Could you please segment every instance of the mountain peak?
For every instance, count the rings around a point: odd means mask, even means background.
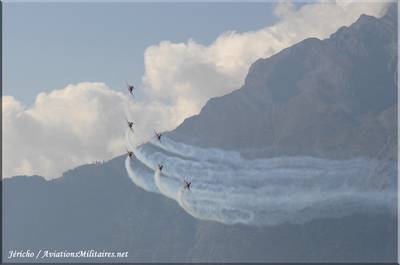
[[[345,158],[355,156],[374,156],[384,144],[395,132],[386,129],[378,116],[395,106],[397,97],[396,68],[393,63],[397,50],[397,41],[395,28],[387,23],[385,19],[362,15],[357,21],[348,27],[342,27],[328,39],[322,40],[315,38],[306,39],[268,58],[257,60],[250,68],[242,88],[224,96],[210,100],[198,115],[185,120],[170,136],[176,140],[207,147],[216,147],[231,150],[238,150],[243,154],[270,157],[286,155],[305,155],[322,157]],[[396,121],[387,117],[384,122],[395,123]]]
[[[393,2],[395,3],[390,4],[383,19],[390,20],[394,22],[395,23],[397,23],[397,15],[398,11],[397,2]]]

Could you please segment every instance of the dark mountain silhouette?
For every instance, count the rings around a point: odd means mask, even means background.
[[[99,261],[174,262],[234,262],[351,262],[393,262],[397,260],[397,219],[389,215],[361,214],[337,218],[319,219],[303,224],[286,224],[271,226],[226,225],[214,222],[197,220],[188,215],[173,201],[161,195],[144,191],[134,185],[128,177],[124,165],[124,157],[117,157],[105,163],[80,166],[65,173],[61,178],[49,181],[37,176],[19,176],[3,180],[3,260],[7,262],[36,261],[29,259],[6,260],[9,250],[86,250],[129,251],[128,259]],[[187,119],[175,131],[168,133],[170,137],[191,144],[239,150],[247,156],[308,155],[339,158],[360,156],[375,157],[388,161],[397,160],[397,34],[397,6],[393,6],[385,17],[379,19],[363,15],[350,27],[342,27],[327,40],[307,39],[269,58],[256,61],[251,67],[243,87],[228,95],[210,100],[198,115]],[[70,261],[83,262],[90,260],[46,259],[38,262]],[[385,174],[385,163],[376,170],[375,174]]]
[[[191,144],[237,150],[253,156],[308,155],[321,157],[344,158],[359,156],[375,156],[387,141],[395,142],[397,131],[397,43],[396,10],[392,7],[386,16],[380,19],[371,16],[363,15],[349,27],[342,27],[328,39],[322,40],[309,38],[266,59],[259,59],[251,67],[242,88],[222,97],[210,99],[199,115],[188,118],[170,134],[171,138]],[[395,160],[396,152],[395,145],[391,145],[386,154]]]
[[[287,224],[269,227],[255,227],[240,225],[225,225],[214,222],[197,220],[186,214],[175,202],[159,194],[146,192],[136,187],[127,176],[124,167],[124,158],[119,157],[101,165],[84,165],[68,172],[61,178],[49,182],[38,176],[28,177],[19,176],[3,181],[3,259],[8,262],[35,261],[28,259],[5,260],[8,251],[15,249],[29,249],[33,251],[41,249],[78,251],[85,250],[129,251],[129,258],[115,261],[158,262],[208,262],[229,262],[240,261],[244,262],[313,261],[395,261],[397,248],[396,218],[378,215],[355,215],[346,217],[316,220],[302,225]],[[80,260],[44,259],[39,262],[70,261],[83,262]]]

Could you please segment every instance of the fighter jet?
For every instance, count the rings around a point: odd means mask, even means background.
[[[127,154],[130,159],[132,159],[133,156],[133,152],[128,150],[127,148],[126,152],[127,150]]]
[[[191,188],[191,182],[184,180],[182,181],[184,181],[183,190],[186,190],[191,191],[190,186]]]
[[[134,96],[133,93],[133,89],[134,91],[135,87],[127,82],[126,83],[129,93],[133,96]]]
[[[160,142],[161,142],[161,140],[162,134],[157,132],[157,131],[154,130],[155,135]]]
[[[164,166],[162,165],[164,164],[158,164],[158,170],[161,172]]]
[[[126,121],[130,130],[133,132],[133,122],[130,121],[126,119]]]

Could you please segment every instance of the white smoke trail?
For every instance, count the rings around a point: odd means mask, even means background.
[[[175,192],[170,189],[167,184],[163,184],[161,180],[161,170],[155,169],[154,172],[154,181],[157,188],[163,195],[172,199],[176,200],[181,207],[189,214],[196,218],[201,219],[201,216],[197,215],[192,210],[185,202],[183,196],[183,190],[179,186],[175,188]],[[127,144],[131,149],[137,159],[143,163],[148,169],[153,169],[157,167],[157,162],[150,161],[140,152],[140,148],[133,145],[131,141],[129,136],[131,135],[128,128],[125,133],[125,137]],[[128,174],[133,182],[139,187],[147,191],[154,191],[149,188],[144,179],[138,172],[135,172],[131,166],[129,157],[126,157],[125,164]],[[126,104],[124,107],[126,117],[130,117],[129,108]]]
[[[194,217],[198,219],[215,221],[228,224],[243,223],[250,223],[249,220],[251,218],[239,216],[237,214],[237,210],[229,208],[223,208],[217,204],[205,204],[204,201],[198,199],[194,197],[190,205],[186,202],[185,195],[189,193],[191,198],[194,194],[190,191],[187,191],[182,188],[180,188],[177,193],[177,201],[180,206],[189,214]]]
[[[161,178],[161,171],[157,169],[154,172],[154,177],[155,183],[159,191],[164,195],[172,199],[177,200],[176,192],[172,191],[166,185],[162,183]],[[176,186],[175,189],[176,191]]]
[[[134,183],[139,187],[147,191],[152,191],[152,190],[143,180],[138,173],[139,172],[135,172],[135,171],[131,166],[130,159],[128,156],[125,161],[125,166],[129,176]]]
[[[382,161],[360,158],[345,160],[332,160],[309,157],[280,157],[268,159],[260,159],[248,160],[244,159],[236,152],[202,148],[177,143],[163,136],[161,143],[155,140],[151,141],[151,145],[147,144],[134,149],[134,153],[138,160],[146,167],[152,170],[161,162],[165,165],[161,174],[157,169],[154,173],[153,180],[159,192],[174,200],[189,214],[196,218],[216,221],[229,224],[240,223],[252,225],[261,225],[276,224],[285,222],[296,223],[302,223],[316,218],[335,217],[369,211],[393,213],[395,206],[395,193],[394,184],[396,173],[395,163],[389,167],[387,174],[379,177],[385,179],[388,184],[385,189],[373,185],[374,181],[370,181],[371,170],[377,166]],[[183,178],[193,180],[193,191],[188,193],[181,188]]]
[[[285,187],[288,181],[290,184],[303,185],[311,183],[318,184],[318,188],[324,189],[326,185],[329,189],[332,185],[332,182],[340,183],[344,187],[362,188],[367,189],[370,182],[366,182],[364,175],[369,173],[379,161],[375,160],[355,159],[343,161],[339,161],[325,160],[307,157],[288,157],[269,159],[264,159],[264,168],[251,168],[254,164],[245,160],[236,164],[235,168],[228,167],[220,162],[211,163],[209,162],[200,162],[188,159],[184,159],[161,153],[156,151],[150,152],[146,146],[142,146],[137,149],[137,154],[143,164],[151,168],[155,167],[157,161],[164,161],[168,166],[164,168],[164,174],[181,180],[189,175],[193,178],[202,180],[202,182],[209,183],[223,184],[229,188],[232,180],[247,188],[252,187],[259,182],[269,181],[277,185],[281,184]],[[270,163],[272,159],[274,162]]]
[[[182,143],[178,143],[162,135],[161,141],[154,138],[150,139],[150,143],[168,152],[202,161],[210,161],[221,160],[230,161],[233,163],[242,159],[239,153],[231,151],[223,151],[218,149],[212,148],[207,149],[198,147],[194,148],[191,146]]]
[[[141,146],[140,151],[144,164],[151,164],[155,161],[165,161],[164,173],[166,182],[189,175],[194,179],[195,190],[185,206],[186,211],[190,210],[192,215],[197,215],[197,218],[215,220],[226,223],[267,224],[273,224],[285,222],[295,223],[308,221],[316,218],[347,215],[359,212],[372,211],[388,211],[393,213],[395,198],[394,184],[396,172],[394,161],[385,176],[376,176],[385,179],[389,184],[385,190],[375,186],[365,177],[382,161],[360,158],[340,161],[306,157],[284,157],[268,159],[248,160],[243,159],[237,154],[220,150],[212,150],[209,156],[216,160],[207,159],[207,149],[199,148],[181,144],[175,146],[173,142],[164,137],[163,142],[152,145],[158,147],[166,143],[163,149],[166,153],[150,149],[157,149],[146,146]],[[182,152],[178,149],[183,146]],[[199,160],[194,156],[199,155]]]
[[[175,187],[171,189],[164,184],[162,182],[160,178],[161,171],[157,169],[154,173],[154,177],[156,185],[160,192],[167,197],[176,200],[181,207],[183,209],[189,214],[194,217],[198,219],[208,220],[212,220],[221,222],[225,222],[226,218],[220,216],[220,213],[218,217],[215,213],[216,213],[215,205],[214,207],[204,207],[204,206],[200,209],[196,209],[197,207],[192,208],[192,206],[189,206],[185,200],[184,195],[192,192],[186,191],[181,187],[175,185]],[[194,205],[196,205],[197,201]]]
[[[131,158],[127,157],[125,164],[128,174],[132,181],[139,187],[147,191],[156,192],[157,187],[155,187],[153,175],[146,172],[146,168],[144,169],[137,165],[136,164],[137,168],[135,169],[131,166],[131,162],[135,160],[133,159],[129,159]],[[129,139],[130,131],[128,128],[125,133],[125,136],[129,147],[131,151],[132,151],[136,158],[140,159],[140,154],[135,146],[130,143]]]
[[[177,198],[178,203],[181,207],[183,209],[192,216],[198,219],[206,219],[202,217],[204,216],[199,215],[190,208],[187,204],[184,198],[185,192],[182,188],[179,188],[177,194]]]

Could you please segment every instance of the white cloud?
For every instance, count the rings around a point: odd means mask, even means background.
[[[386,4],[382,3],[357,3],[327,1],[323,3],[308,4],[297,10],[289,3],[278,4],[275,13],[281,18],[278,23],[260,30],[242,33],[232,32],[224,32],[208,47],[190,40],[185,43],[172,43],[166,40],[145,50],[145,73],[143,80],[146,99],[142,101],[131,101],[126,94],[114,91],[102,83],[81,83],[38,95],[32,107],[26,107],[11,96],[2,96],[3,122],[3,177],[21,174],[37,174],[50,178],[58,177],[64,171],[77,165],[110,158],[125,151],[124,131],[126,127],[124,117],[128,112],[128,118],[137,122],[135,144],[141,143],[151,136],[153,128],[164,130],[173,129],[187,117],[197,113],[209,98],[226,94],[240,87],[251,63],[261,57],[267,57],[307,37],[326,38],[341,26],[351,24],[363,13],[378,16],[382,14]]]
[[[85,83],[70,85],[64,88],[47,93],[40,93],[31,107],[27,108],[11,96],[2,96],[3,120],[3,178],[21,174],[28,175],[38,174],[50,179],[58,177],[66,170],[82,164],[109,159],[117,155],[124,153],[127,146],[125,139],[126,124],[125,117],[135,122],[135,136],[132,144],[137,145],[146,141],[153,135],[153,128],[166,128],[170,124],[175,123],[173,112],[178,109],[172,106],[167,106],[157,101],[150,102],[133,100],[128,93],[117,92],[108,87],[103,83]]]
[[[181,111],[176,120],[180,122],[186,117],[198,113],[209,98],[226,94],[242,85],[250,64],[259,58],[268,57],[306,38],[311,37],[325,38],[342,26],[351,24],[363,13],[376,16],[382,16],[388,3],[380,2],[373,2],[365,3],[346,1],[325,1],[302,6],[298,11],[289,0],[276,5],[275,14],[281,18],[276,24],[259,30],[242,33],[233,32],[226,32],[222,34],[209,46],[205,46],[190,40],[185,43],[172,43],[166,40],[145,50],[145,73],[143,80],[149,97],[157,98],[177,107]]]
[[[133,113],[138,113],[144,105],[139,103],[135,104],[130,103],[127,95],[112,90],[102,83],[81,83],[77,85],[71,85],[59,90],[55,90],[50,93],[42,93],[38,95],[33,106],[29,108],[23,107],[20,102],[9,96],[4,96],[2,100],[3,114],[3,176],[6,177],[18,174],[39,174],[49,178],[58,177],[65,170],[77,165],[110,158],[124,152],[125,148],[124,132],[126,128],[125,115],[125,109]],[[150,115],[157,115],[153,111]]]

